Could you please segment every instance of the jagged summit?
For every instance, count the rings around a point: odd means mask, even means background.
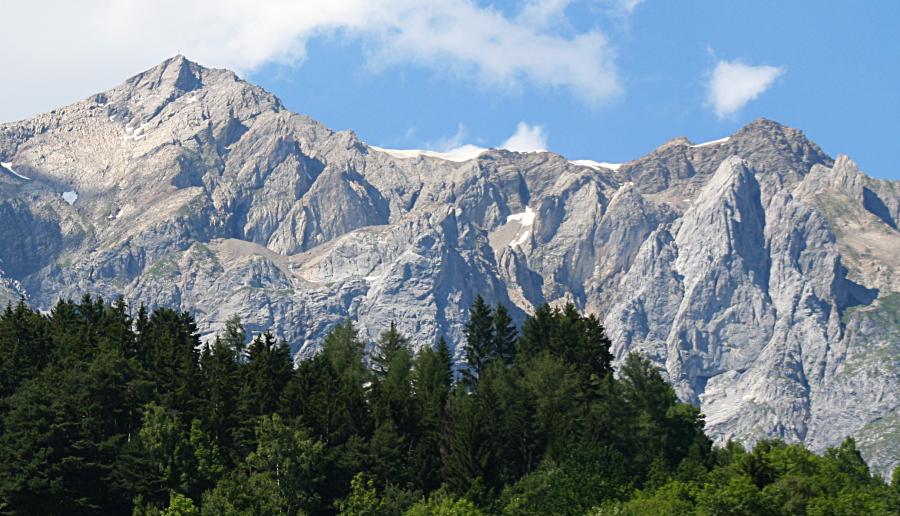
[[[220,70],[211,70],[203,67],[189,60],[182,55],[178,55],[164,61],[160,64],[131,78],[125,82],[139,88],[173,90],[178,90],[182,92],[188,92],[202,87],[203,76],[207,76],[212,72],[220,75],[224,72],[236,78],[233,73]]]
[[[351,317],[365,337],[375,337],[391,320],[420,347],[444,338],[459,344],[467,310],[475,295],[510,306],[516,318],[540,305],[569,303],[600,316],[614,343],[617,358],[638,349],[664,370],[682,398],[700,404],[715,439],[781,437],[822,449],[854,434],[869,459],[885,472],[900,456],[900,442],[890,430],[900,424],[900,273],[900,185],[866,177],[848,159],[833,160],[799,130],[760,118],[724,139],[695,143],[680,138],[625,164],[571,161],[555,154],[490,150],[454,159],[370,148],[350,131],[335,132],[311,118],[286,111],[275,96],[225,70],[209,69],[178,55],[101,94],[28,120],[0,125],[0,302],[24,295],[40,308],[90,292],[110,299],[122,294],[130,304],[167,305],[195,312],[205,339],[221,329],[228,316],[239,314],[252,332],[271,328],[303,358],[315,352],[328,329]]]

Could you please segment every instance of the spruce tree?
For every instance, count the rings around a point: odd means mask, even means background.
[[[549,347],[550,341],[556,330],[559,314],[558,310],[551,308],[549,304],[544,304],[537,308],[533,314],[525,320],[522,329],[522,334],[517,341],[517,355],[521,357],[530,357]]]
[[[404,435],[411,436],[414,431],[417,416],[412,391],[412,353],[405,347],[400,349],[394,354],[383,379],[376,378],[373,384],[373,391],[375,395],[375,411],[376,423],[390,420],[396,425],[398,432]]]
[[[465,328],[466,343],[465,348],[468,367],[463,372],[465,381],[469,388],[474,388],[480,373],[497,355],[497,349],[494,337],[494,329],[493,314],[489,305],[478,295],[470,309],[468,321]]]
[[[327,438],[330,443],[337,444],[344,443],[353,436],[368,438],[373,428],[373,424],[365,389],[371,378],[368,370],[363,361],[363,346],[352,323],[348,320],[331,331],[324,341],[321,356],[328,364],[314,364],[310,370],[312,383],[311,394],[316,398],[318,406],[326,410]],[[331,395],[324,397],[315,392],[316,385],[322,386]],[[332,377],[325,377],[326,373]]]
[[[506,307],[501,304],[497,304],[493,317],[495,346],[497,354],[507,365],[511,365],[515,359],[516,351],[517,331]]]
[[[409,343],[408,339],[399,332],[394,321],[391,321],[389,328],[382,332],[374,347],[370,360],[372,365],[371,367],[376,379],[381,381],[387,374],[391,363],[396,355],[404,350],[408,350]]]
[[[467,394],[464,389],[457,388],[448,400],[446,420],[442,442],[443,454],[442,477],[448,488],[454,493],[461,496],[469,493],[472,488],[483,484],[485,474],[494,459],[489,432],[492,422],[487,420],[486,415],[473,395]]]
[[[234,315],[225,320],[225,327],[221,337],[222,343],[233,351],[237,361],[243,361],[244,357],[246,345],[246,332],[239,315]]]
[[[441,336],[437,349],[423,348],[416,357],[414,367],[413,380],[415,401],[419,411],[419,435],[414,456],[417,484],[421,489],[430,490],[437,488],[441,481],[440,473],[441,429],[444,421],[445,409],[452,384],[452,358],[445,339]]]
[[[14,308],[9,304],[0,317],[0,400],[14,393],[22,381],[35,377],[47,364],[50,357],[51,344],[49,324],[46,318],[28,308],[22,298]]]
[[[580,348],[575,355],[575,362],[579,364],[589,373],[601,378],[612,372],[612,362],[614,357],[611,352],[612,343],[606,334],[604,328],[596,316],[592,314],[588,317],[583,319],[583,334],[580,344]]]
[[[204,403],[203,418],[204,429],[210,433],[215,444],[223,450],[232,450],[233,435],[241,420],[241,415],[237,409],[241,386],[241,373],[234,347],[217,336],[213,344],[205,346],[200,361],[203,384],[202,394]]]
[[[161,404],[184,415],[193,413],[199,398],[199,338],[196,325],[190,314],[166,308],[159,308],[152,313],[146,323],[138,319],[138,326],[144,326],[138,341],[138,356],[149,375],[149,379],[154,387],[156,400]]]
[[[282,392],[293,374],[293,362],[287,345],[283,342],[279,342],[269,331],[253,339],[248,349],[246,366],[243,368],[244,380],[240,404],[247,417],[254,419],[274,412],[278,409]]]

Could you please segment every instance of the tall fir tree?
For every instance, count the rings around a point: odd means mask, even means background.
[[[25,303],[24,299],[20,299],[16,306],[8,305],[0,317],[0,400],[14,393],[22,382],[35,376],[49,363],[51,348],[50,329],[47,319],[29,308]]]
[[[535,310],[534,314],[527,318],[523,324],[521,336],[517,339],[517,356],[525,358],[535,356],[543,350],[547,349],[556,329],[559,312],[555,309],[551,308],[549,304],[545,304],[540,306]]]
[[[583,364],[583,368],[589,373],[601,378],[612,372],[612,363],[614,358],[611,352],[612,342],[607,336],[604,328],[597,317],[592,314],[583,320],[583,335],[578,349],[574,358],[576,363]]]
[[[372,379],[363,361],[364,346],[351,322],[347,321],[333,329],[325,339],[321,351],[316,357],[302,362],[284,395],[283,404],[285,412],[296,417],[330,445],[342,444],[354,436],[370,438],[373,425],[369,402],[366,393],[366,386]]]
[[[467,366],[463,373],[465,383],[470,389],[475,387],[479,375],[493,359],[497,357],[497,349],[494,337],[494,326],[492,309],[479,294],[469,310],[469,319],[464,330],[466,339],[465,349],[467,362]]]
[[[414,455],[417,483],[418,487],[429,491],[438,487],[441,481],[440,471],[441,463],[441,432],[445,416],[445,409],[452,385],[452,374],[453,361],[446,340],[441,336],[437,349],[423,348],[415,358],[413,378],[414,396],[419,412],[419,434]]]
[[[243,387],[240,394],[240,405],[246,416],[254,420],[261,416],[275,412],[279,406],[281,395],[293,373],[293,363],[289,349],[283,341],[279,342],[269,331],[254,338],[247,350],[247,362],[243,369],[244,378]]]
[[[247,333],[239,315],[234,315],[226,319],[225,323],[225,327],[221,337],[224,345],[232,349],[235,355],[237,361],[243,361],[245,357]]]
[[[505,306],[501,304],[497,304],[493,316],[494,336],[496,352],[500,359],[508,365],[512,364],[516,357],[517,338],[518,332],[508,311]]]
[[[194,413],[199,397],[199,339],[196,324],[190,314],[166,308],[159,308],[153,312],[144,323],[139,315],[138,324],[143,330],[138,339],[138,357],[149,374],[149,379],[154,387],[156,400],[162,405],[183,415]]]
[[[223,450],[231,450],[235,432],[241,421],[241,414],[238,407],[242,381],[242,373],[235,348],[232,343],[217,337],[212,345],[205,346],[200,361],[203,384],[202,395],[204,404],[203,415],[204,429],[209,432],[214,443]]]
[[[376,342],[370,357],[371,367],[374,374],[375,378],[379,380],[385,377],[395,356],[399,353],[409,349],[409,340],[398,331],[395,321],[391,321],[388,329],[382,332]]]

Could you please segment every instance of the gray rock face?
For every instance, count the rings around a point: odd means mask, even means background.
[[[357,321],[364,334],[374,338],[392,320],[421,347],[442,337],[460,343],[467,308],[476,294],[510,305],[518,319],[538,305],[570,302],[603,318],[618,357],[639,349],[658,364],[683,398],[701,406],[710,432],[718,441],[778,436],[819,450],[855,435],[869,460],[885,473],[900,457],[900,183],[869,179],[845,156],[833,161],[799,131],[765,120],[755,121],[726,140],[697,146],[679,138],[615,170],[574,164],[555,154],[491,150],[463,163],[422,155],[405,158],[367,146],[351,132],[334,132],[315,121],[287,111],[275,97],[225,71],[204,68],[179,56],[131,79],[115,89],[32,119],[0,126],[0,302],[25,297],[45,309],[61,297],[124,295],[131,304],[166,305],[193,311],[206,335],[221,329],[227,316],[238,313],[252,331],[272,328],[303,357],[315,353],[326,331],[347,317]]]

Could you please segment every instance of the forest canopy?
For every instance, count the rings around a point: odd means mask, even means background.
[[[504,306],[491,307],[479,297],[471,309],[463,343],[467,363],[455,364],[447,343],[412,343],[391,323],[375,342],[363,342],[350,320],[334,328],[315,357],[294,364],[288,344],[267,332],[250,337],[235,316],[210,343],[202,344],[192,315],[166,308],[130,310],[124,302],[85,297],[79,302],[61,301],[48,313],[35,312],[23,301],[0,313],[0,514],[267,515],[271,514],[502,515],[759,514],[897,514],[900,510],[900,485],[872,475],[851,438],[821,456],[779,441],[762,441],[749,450],[734,442],[715,448],[705,434],[703,416],[696,407],[681,402],[653,364],[635,353],[625,357],[614,371],[611,343],[597,318],[580,314],[573,306],[540,308],[517,329]]]

